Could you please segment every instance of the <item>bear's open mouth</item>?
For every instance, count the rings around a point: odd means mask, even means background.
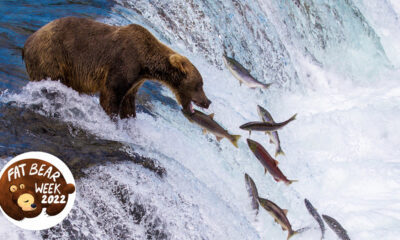
[[[193,113],[194,113],[193,105],[190,101],[189,108],[190,112]]]
[[[187,111],[185,112],[190,112],[191,114],[195,113],[195,111],[192,103],[193,103],[197,106],[201,108],[203,108],[205,107],[193,100],[191,101],[190,101],[188,105],[185,106],[187,107],[183,107],[183,110]]]
[[[194,110],[193,105],[191,100],[186,106],[183,106],[183,110],[187,112],[193,114],[194,112]]]

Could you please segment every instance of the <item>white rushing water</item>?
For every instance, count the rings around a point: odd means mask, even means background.
[[[289,211],[288,216],[294,229],[311,226],[310,230],[293,237],[293,239],[319,239],[320,235],[317,224],[304,207],[303,198],[309,199],[321,214],[327,214],[338,220],[347,230],[351,239],[398,239],[400,232],[400,123],[399,47],[396,40],[400,37],[399,6],[395,1],[352,1],[348,0],[328,1],[302,1],[299,8],[294,1],[192,1],[178,0],[167,3],[140,1],[119,1],[113,8],[118,17],[101,20],[113,24],[139,23],[145,26],[164,42],[190,59],[203,75],[205,92],[213,103],[207,113],[215,113],[215,120],[234,134],[242,134],[238,150],[225,139],[218,143],[212,135],[203,135],[199,127],[191,123],[175,108],[157,101],[152,102],[152,111],[156,117],[141,113],[134,119],[111,121],[100,107],[97,97],[81,95],[57,82],[47,81],[29,84],[19,93],[4,93],[2,102],[15,101],[19,104],[44,104],[41,114],[50,115],[56,111],[60,113],[62,120],[80,127],[101,138],[119,141],[143,155],[157,159],[167,172],[166,178],[159,178],[150,171],[132,163],[118,163],[86,169],[89,176],[78,181],[76,206],[68,219],[80,237],[108,239],[143,239],[148,229],[159,230],[158,238],[183,239],[285,239],[287,235],[263,208],[256,218],[251,208],[244,181],[244,172],[254,179],[261,197],[268,198]],[[279,166],[287,178],[300,180],[289,186],[276,182],[268,175],[246,145],[248,133],[238,129],[241,124],[259,119],[256,108],[258,104],[268,109],[277,122],[285,120],[293,114],[298,113],[297,119],[279,132],[285,156],[279,156]],[[224,52],[242,62],[261,82],[276,82],[269,90],[253,90],[240,85],[222,64],[222,56]],[[30,239],[41,235],[17,230],[0,215],[0,235]],[[43,87],[51,91],[61,92],[63,97],[56,100],[61,106],[38,94]],[[272,153],[274,148],[265,134],[253,132],[251,138],[261,143]],[[137,222],[128,212],[139,205],[145,209],[143,221]],[[325,239],[337,239],[336,235],[328,228]],[[162,92],[165,96],[173,97],[171,92],[165,88]]]

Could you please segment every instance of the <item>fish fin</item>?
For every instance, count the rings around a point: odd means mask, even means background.
[[[277,220],[275,219],[274,218],[275,223],[279,224]]]
[[[267,174],[267,168],[264,168],[265,172],[264,170],[264,174]]]
[[[298,180],[288,180],[286,183],[286,185],[289,185],[293,183],[294,182],[298,182]]]
[[[283,155],[284,157],[285,154],[281,148],[280,148],[276,151],[275,156],[276,157],[280,156],[278,155]]]
[[[242,83],[239,79],[239,85],[242,86]]]
[[[280,163],[276,160],[274,160],[274,161],[276,165],[276,166]]]
[[[273,142],[271,138],[269,141],[270,144],[273,144]],[[267,133],[266,132],[266,134],[267,134]]]
[[[212,120],[214,117],[214,113],[212,113],[208,115]]]
[[[283,227],[281,227],[283,231],[285,231],[287,230]]]
[[[241,137],[241,135],[231,135],[233,139],[232,138],[231,142],[236,148],[238,148],[238,141]]]
[[[220,137],[216,136],[216,139],[219,143],[223,138],[224,137]]]
[[[287,215],[288,211],[287,209],[282,209],[285,215]]]
[[[251,129],[249,132],[249,138],[251,135]]]
[[[206,129],[202,129],[203,134],[207,134],[207,130]]]

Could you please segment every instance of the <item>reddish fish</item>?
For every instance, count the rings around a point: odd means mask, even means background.
[[[254,154],[264,167],[265,169],[265,174],[268,170],[270,173],[277,182],[282,181],[286,184],[288,185],[292,183],[292,182],[296,182],[298,180],[288,180],[287,178],[281,171],[278,167],[278,161],[272,158],[265,148],[262,147],[262,145],[255,141],[247,138],[247,142],[249,147]]]

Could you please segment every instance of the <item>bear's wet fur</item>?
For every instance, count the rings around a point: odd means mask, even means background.
[[[49,78],[53,80],[57,80],[79,92],[89,94],[100,93],[100,103],[107,114],[111,116],[118,115],[122,118],[136,116],[135,105],[135,97],[138,90],[145,80],[156,80],[168,86],[174,93],[178,101],[182,106],[184,110],[190,110],[192,102],[201,107],[208,108],[211,102],[206,96],[203,90],[203,80],[195,66],[185,57],[177,53],[162,43],[143,27],[136,24],[132,24],[125,26],[112,26],[85,18],[67,17],[52,21],[38,30],[27,39],[23,49],[23,58],[31,81],[38,81]]]

